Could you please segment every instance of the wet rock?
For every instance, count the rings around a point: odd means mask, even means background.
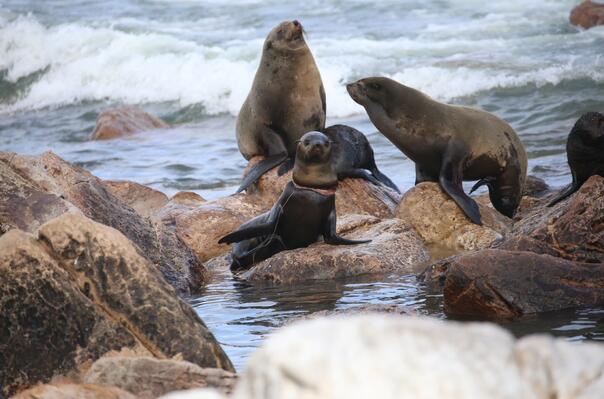
[[[525,214],[523,218],[514,225],[512,232],[498,248],[508,250],[527,251],[558,256],[565,259],[582,262],[604,262],[604,197],[604,178],[597,176],[593,176],[583,184],[580,190],[568,199],[559,203],[552,207],[545,206],[549,201],[549,197],[545,198]]]
[[[310,320],[327,317],[340,316],[362,315],[377,314],[405,315],[408,316],[417,316],[418,314],[415,310],[409,307],[395,304],[388,304],[384,305],[380,304],[368,304],[339,309],[318,311],[310,314],[294,318],[294,319],[286,322],[290,324],[305,320]]]
[[[511,220],[500,214],[492,208],[479,204],[483,226],[479,226],[471,222],[452,199],[443,192],[437,183],[426,182],[417,185],[405,193],[396,211],[397,217],[409,222],[419,235],[430,248],[445,248],[454,252],[465,251],[474,251],[487,248],[504,236],[510,230]]]
[[[160,274],[128,239],[117,230],[95,222],[81,215],[66,213],[44,224],[39,230],[37,239],[19,230],[12,230],[0,237],[0,338],[0,361],[4,370],[0,377],[6,393],[12,393],[40,381],[47,381],[54,375],[67,375],[80,365],[97,359],[107,352],[125,347],[137,349],[144,348],[150,355],[160,358],[172,357],[181,353],[184,359],[204,367],[218,367],[232,372],[232,365],[210,332],[192,309],[175,295],[174,289],[167,284]]]
[[[548,184],[542,179],[538,177],[529,174],[526,178],[523,191],[523,195],[530,197],[540,197],[550,192],[551,190]]]
[[[91,384],[61,383],[40,385],[24,391],[13,397],[13,399],[138,399],[130,393],[115,387]]]
[[[190,362],[167,359],[161,360],[148,357],[103,357],[95,362],[90,369],[83,377],[83,382],[117,387],[134,394],[140,399],[151,399],[173,391],[205,387],[214,387],[225,393],[230,393],[236,380],[236,374],[221,369],[213,368],[202,368]]]
[[[527,252],[517,252],[498,250],[485,250],[452,258],[431,275],[432,282],[440,279],[443,285],[445,311],[449,314],[504,318],[514,318],[529,314],[576,307],[604,304],[604,264],[573,262],[555,257]]]
[[[572,10],[569,19],[571,24],[587,29],[595,26],[604,24],[604,4],[598,3],[588,0],[584,0]]]
[[[266,260],[259,263],[239,276],[243,280],[258,282],[268,282],[276,284],[292,284],[309,280],[333,279],[371,274],[388,274],[392,273],[405,274],[412,273],[415,266],[429,259],[427,251],[418,235],[404,222],[398,219],[381,220],[371,216],[349,215],[341,218],[338,228],[338,234],[351,239],[372,239],[370,243],[348,246],[336,246],[323,243],[317,243],[305,248],[281,252]]]
[[[146,186],[131,181],[105,180],[103,183],[109,192],[128,205],[143,217],[148,218],[154,214],[168,202],[168,197],[163,193]]]
[[[138,246],[143,254],[159,269],[170,283],[180,291],[187,292],[192,288],[197,288],[203,277],[203,267],[192,251],[179,240],[164,234],[126,203],[114,196],[102,181],[83,169],[68,163],[50,151],[36,157],[19,155],[12,153],[0,153],[0,173],[7,177],[2,181],[0,197],[7,200],[0,205],[0,222],[4,228],[16,227],[32,233],[43,223],[71,208],[77,208],[86,216],[98,222],[117,229]],[[146,189],[134,186],[139,193]]]
[[[381,218],[390,218],[394,216],[394,211],[402,195],[387,187],[374,185],[362,179],[354,179],[348,178],[339,182],[336,197],[336,209],[338,217],[348,214],[361,214],[370,215]],[[248,195],[252,201],[268,209],[273,205],[281,194],[285,185],[292,179],[292,172],[288,173],[278,177],[277,168],[274,168],[261,177],[257,183],[250,188]],[[255,157],[249,163],[245,173],[254,165],[263,158]]]
[[[447,398],[489,398],[493,399],[532,398],[598,398],[604,394],[604,346],[600,344],[576,344],[546,337],[531,337],[516,341],[511,334],[494,324],[445,322],[429,318],[379,315],[356,316],[319,319],[295,323],[272,334],[252,356],[235,389],[233,399],[312,398],[405,398],[424,399]]]
[[[90,139],[95,140],[101,140],[112,139],[130,135],[138,132],[170,127],[165,122],[158,118],[151,115],[139,108],[131,106],[124,106],[118,108],[108,109],[101,112],[97,118],[96,126],[91,134]]]

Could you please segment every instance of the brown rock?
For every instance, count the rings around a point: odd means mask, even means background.
[[[161,360],[148,357],[103,357],[95,362],[83,378],[83,382],[117,387],[134,394],[140,399],[152,399],[173,391],[205,387],[211,387],[219,389],[225,393],[230,393],[236,380],[236,374],[221,369],[211,368],[202,368],[190,362],[169,359]]]
[[[504,234],[508,232],[511,224],[510,220],[493,209],[483,205],[479,205],[483,226],[479,226],[471,222],[452,199],[442,191],[438,184],[426,182],[418,184],[407,192],[404,196],[396,211],[397,217],[409,222],[423,240],[432,249],[436,249],[433,253],[441,252],[446,256],[452,252],[471,251],[487,248],[495,242],[502,239]]]
[[[48,384],[40,385],[22,392],[12,398],[14,399],[138,399],[130,393],[115,387],[92,384],[58,383],[56,384]]]
[[[180,291],[185,292],[198,287],[203,277],[203,268],[192,251],[172,234],[162,229],[158,230],[151,222],[140,215],[130,206],[112,194],[101,180],[86,171],[63,160],[51,152],[47,152],[37,157],[25,156],[12,153],[0,153],[0,168],[5,178],[1,186],[0,198],[7,199],[0,207],[0,223],[4,228],[17,227],[29,232],[34,232],[40,224],[71,208],[77,208],[86,216],[98,222],[117,229],[138,246],[143,254],[162,272],[167,280]],[[139,192],[145,190],[135,186]]]
[[[552,207],[545,206],[549,201],[549,197],[544,198],[539,204],[526,213],[522,219],[514,225],[513,231],[499,247],[501,249],[527,251],[543,254],[555,255],[570,260],[585,262],[604,262],[604,199],[604,178],[597,176],[593,176],[569,199],[561,202]]]
[[[429,259],[428,254],[421,240],[407,224],[398,219],[381,220],[368,216],[363,216],[364,221],[362,225],[358,215],[350,215],[342,218],[337,232],[344,237],[355,239],[373,239],[370,243],[348,246],[337,246],[319,243],[304,248],[281,252],[266,260],[259,263],[241,275],[242,279],[258,282],[270,282],[276,284],[294,284],[302,281],[332,279],[370,274],[411,273],[418,264]],[[355,222],[350,222],[351,217]],[[352,229],[347,230],[346,226]]]
[[[163,193],[146,186],[130,181],[106,180],[103,183],[109,192],[128,205],[143,217],[148,218],[152,216],[168,202],[168,197]]]
[[[528,175],[525,180],[523,192],[523,196],[534,197],[540,197],[550,192],[551,190],[548,184],[542,179],[538,177],[532,175]]]
[[[232,371],[232,365],[210,332],[192,309],[175,295],[174,291],[128,239],[119,231],[92,221],[81,215],[66,213],[40,227],[38,240],[20,230],[12,230],[0,237],[0,347],[0,361],[4,370],[0,377],[6,393],[11,393],[58,374],[65,375],[86,362],[95,360],[107,352],[125,347],[142,348],[155,357],[169,358],[181,353],[185,359],[204,367],[217,367]]]
[[[569,19],[571,24],[588,29],[595,26],[604,24],[604,4],[596,3],[590,0],[586,0],[572,10]]]
[[[596,264],[573,262],[554,257],[527,252],[515,252],[499,250],[485,250],[471,254],[463,255],[452,259],[448,266],[444,283],[444,301],[445,311],[449,314],[504,318],[513,318],[528,314],[582,306],[596,305],[604,303],[604,264]]]
[[[90,137],[93,140],[101,140],[117,138],[133,134],[138,132],[170,127],[165,122],[158,118],[151,115],[139,108],[131,106],[124,106],[118,108],[108,109],[101,112],[98,117],[96,125]]]
[[[186,191],[182,192],[179,192],[173,195],[170,199],[172,202],[184,205],[193,206],[197,206],[207,201],[197,193]]]

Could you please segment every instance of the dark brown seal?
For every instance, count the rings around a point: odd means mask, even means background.
[[[589,112],[582,115],[577,121],[569,134],[566,146],[568,162],[572,173],[572,180],[571,184],[562,190],[547,206],[551,206],[565,199],[577,191],[590,176],[597,175],[604,177],[604,115],[597,112]]]
[[[308,131],[321,130],[325,127],[325,112],[326,108],[325,95],[321,77],[312,54],[305,41],[302,25],[296,20],[283,22],[273,29],[265,40],[261,60],[251,90],[242,107],[238,116],[236,126],[237,141],[240,152],[248,160],[255,156],[265,156],[264,160],[255,165],[243,179],[238,191],[243,191],[267,171],[283,162],[289,157],[294,158],[296,149],[296,141]]]
[[[270,211],[256,217],[241,225],[239,229],[221,238],[218,243],[236,243],[233,248],[231,270],[236,271],[249,268],[254,264],[284,250],[305,247],[317,241],[320,235],[327,244],[348,245],[369,242],[351,240],[340,237],[336,234],[335,190],[337,186],[337,177],[331,157],[331,141],[321,132],[311,132],[304,135],[298,144],[293,173],[293,180],[286,185],[283,192]]]
[[[425,181],[439,182],[440,186],[459,206],[474,223],[481,224],[480,214],[476,202],[463,191],[462,180],[479,180],[472,190],[482,185],[488,185],[491,202],[498,211],[509,217],[513,216],[521,200],[527,167],[526,153],[516,133],[507,123],[490,113],[477,109],[440,103],[420,92],[387,78],[373,77],[360,80],[347,86],[348,91],[354,101],[364,106],[373,124],[383,134],[416,164],[416,184]]]

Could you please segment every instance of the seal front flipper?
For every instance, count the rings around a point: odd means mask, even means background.
[[[367,243],[372,241],[370,240],[352,240],[341,237],[337,235],[336,230],[336,213],[334,208],[331,212],[325,224],[323,234],[324,242],[331,245],[353,245]]]
[[[229,244],[242,241],[248,239],[266,235],[273,233],[275,227],[275,223],[273,222],[271,223],[266,223],[247,227],[240,229],[228,234],[221,238],[218,242],[220,244]]]
[[[450,146],[445,154],[441,168],[441,172],[439,178],[439,182],[441,187],[457,204],[473,223],[478,225],[482,225],[479,208],[476,202],[463,191],[462,182],[463,178],[462,176],[464,152],[456,146]]]
[[[579,188],[577,184],[573,181],[573,182],[560,191],[547,205],[548,207],[552,207],[553,206],[559,202],[567,198],[576,192]]]
[[[492,188],[492,183],[494,183],[497,179],[493,177],[487,177],[481,179],[475,183],[473,187],[471,188],[470,193],[471,194],[475,191],[480,187],[484,185],[485,187],[486,185],[491,192]]]

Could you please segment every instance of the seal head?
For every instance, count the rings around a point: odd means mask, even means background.
[[[329,138],[324,134],[316,131],[312,131],[305,134],[298,142],[296,152],[296,157],[293,170],[293,181],[300,186],[325,189],[337,186],[338,178],[332,160],[332,144]]]

